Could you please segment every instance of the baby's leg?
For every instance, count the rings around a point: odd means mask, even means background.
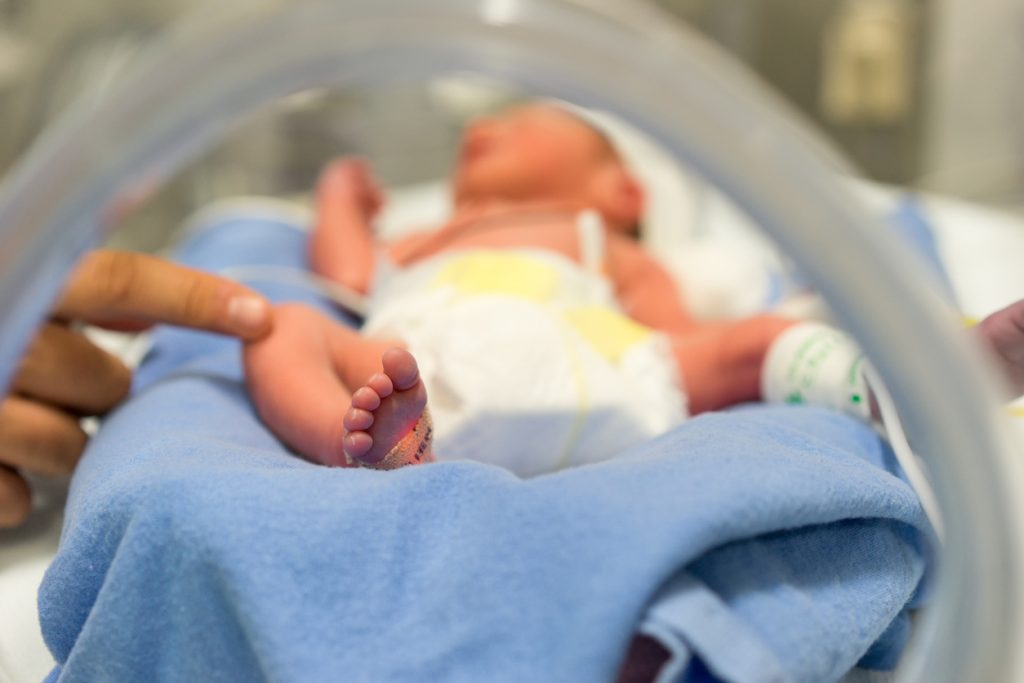
[[[247,382],[258,413],[276,435],[297,451],[315,461],[330,465],[344,465],[350,463],[344,452],[348,429],[354,429],[371,438],[376,447],[353,455],[372,462],[382,448],[389,449],[409,431],[410,419],[414,424],[423,412],[426,396],[414,362],[405,351],[390,351],[400,343],[370,340],[305,306],[287,303],[276,308],[274,330],[268,338],[244,347],[244,359]],[[356,437],[356,445],[366,442],[362,437]],[[376,418],[364,426],[367,417]]]
[[[796,322],[775,316],[765,315],[735,322],[708,324],[694,331],[672,337],[674,355],[681,372],[688,398],[689,409],[692,414],[721,409],[732,405],[761,399],[761,371],[769,348],[774,340]]]
[[[675,355],[688,395],[691,414],[714,410],[747,401],[763,400],[764,365],[773,344],[783,332],[796,325],[796,321],[766,315],[731,323],[709,325],[692,332],[672,338]],[[982,340],[992,349],[1006,379],[1015,395],[1024,394],[1024,299],[989,316],[977,328]],[[805,370],[815,363],[822,363],[827,356],[842,358],[850,367],[833,391],[826,387],[824,392],[840,394],[849,389],[849,382],[858,387],[861,380],[853,381],[849,376],[857,367],[859,354],[852,342],[833,331],[821,338],[804,361]],[[877,408],[872,394],[864,384],[866,396],[860,397],[865,403],[862,411],[852,411],[865,417],[869,414],[877,418]]]
[[[989,316],[978,325],[977,330],[992,349],[1014,395],[1024,394],[1024,300],[1021,300]]]

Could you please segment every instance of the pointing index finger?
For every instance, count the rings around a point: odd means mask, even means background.
[[[58,318],[80,319],[93,323],[118,322],[164,323],[212,331],[248,339],[259,339],[271,329],[271,307],[263,297],[241,284],[207,273],[144,254],[109,250],[97,250],[89,253],[78,265],[53,313]]]

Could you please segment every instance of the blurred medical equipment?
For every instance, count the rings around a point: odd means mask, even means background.
[[[953,328],[946,309],[933,298],[924,268],[905,249],[891,242],[836,177],[843,170],[743,75],[712,50],[640,7],[603,2],[454,1],[445,3],[310,3],[196,24],[149,57],[103,101],[77,110],[41,139],[0,187],[0,368],[10,368],[75,257],[107,231],[107,208],[158,184],[238,116],[270,100],[315,86],[429,76],[472,69],[538,92],[604,108],[634,122],[703,173],[774,236],[860,340],[889,385],[912,440],[929,465],[948,527],[936,602],[923,618],[901,674],[906,681],[1019,680],[1020,580],[1021,518],[1013,491],[1020,478],[1004,426],[1000,422],[990,372]]]

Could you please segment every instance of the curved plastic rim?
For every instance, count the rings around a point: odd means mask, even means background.
[[[1020,477],[1004,427],[996,422],[995,382],[941,305],[929,295],[925,273],[901,246],[890,243],[838,179],[834,159],[746,76],[696,38],[639,4],[592,0],[348,0],[312,0],[210,18],[163,43],[109,99],[93,108],[74,111],[35,145],[0,191],[0,380],[6,381],[21,351],[77,257],[103,237],[102,212],[126,187],[160,181],[238,117],[272,100],[309,87],[420,78],[456,71],[484,72],[537,92],[605,108],[632,120],[716,182],[790,253],[863,345],[890,388],[911,439],[930,466],[948,529],[934,606],[927,612],[901,668],[901,681],[1020,681],[1020,519],[1011,492]]]

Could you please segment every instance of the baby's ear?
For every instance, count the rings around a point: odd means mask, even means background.
[[[645,207],[645,194],[643,188],[621,163],[611,163],[604,166],[595,177],[593,197],[596,208],[616,227],[630,228],[639,222]]]

